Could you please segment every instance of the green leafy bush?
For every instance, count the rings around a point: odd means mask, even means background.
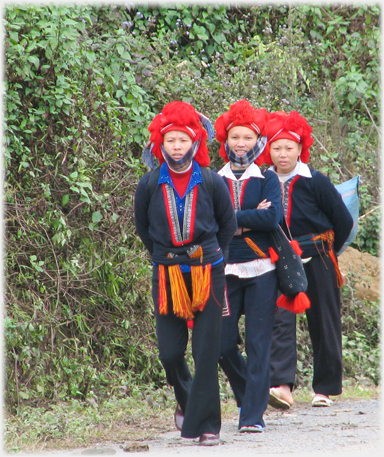
[[[141,168],[131,151],[144,141],[143,130],[152,114],[133,75],[129,62],[128,45],[123,46],[120,31],[101,36],[94,32],[97,22],[90,8],[26,7],[7,8],[5,24],[7,32],[7,60],[6,185],[5,189],[7,252],[6,270],[7,316],[5,331],[7,356],[7,402],[11,404],[47,398],[86,397],[91,389],[103,389],[122,370],[131,369],[141,379],[155,379],[159,370],[153,362],[154,337],[143,341],[143,335],[153,335],[153,318],[149,307],[148,266],[142,246],[134,234],[132,198]]]

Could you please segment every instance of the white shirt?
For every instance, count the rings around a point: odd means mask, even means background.
[[[280,182],[284,182],[293,177],[297,175],[304,176],[302,177],[312,178],[309,167],[306,164],[302,163],[300,159],[299,159],[295,167],[290,173],[284,174],[280,174],[276,172],[276,168],[273,164],[269,169],[273,171],[278,175]]]
[[[239,179],[239,181],[245,180],[251,177],[255,177],[265,179],[265,178],[262,174],[260,168],[253,162],[247,167],[242,175]],[[232,180],[237,180],[231,168],[231,162],[228,162],[223,168],[218,171],[218,174]]]

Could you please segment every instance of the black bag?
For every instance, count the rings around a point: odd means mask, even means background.
[[[270,232],[271,243],[279,258],[275,261],[278,278],[278,287],[281,293],[292,299],[301,292],[306,292],[308,284],[306,275],[300,255],[295,251],[291,244],[289,239],[281,226],[279,224],[278,228]]]

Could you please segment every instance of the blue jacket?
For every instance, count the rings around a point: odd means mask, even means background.
[[[258,247],[265,254],[269,257],[268,248],[272,246],[270,240],[269,232],[274,229],[277,228],[282,219],[283,215],[281,200],[281,191],[279,179],[274,172],[268,170],[264,172],[264,178],[251,177],[244,182],[242,190],[241,208],[236,211],[236,216],[238,227],[252,229],[248,231],[244,231],[239,235],[234,237],[231,242],[229,248],[229,252],[228,263],[240,263],[249,261],[260,258],[247,243],[244,238],[250,238]],[[265,199],[271,202],[271,206],[267,209],[256,209],[259,203]],[[224,176],[222,178],[234,199],[232,188],[231,180]]]
[[[351,215],[343,201],[341,196],[328,177],[319,172],[310,168],[312,178],[297,175],[292,181],[289,186],[289,194],[286,220],[293,238],[297,239],[303,252],[302,257],[303,258],[319,255],[319,252],[328,251],[328,247],[323,243],[317,243],[317,247],[310,238],[317,234],[320,234],[332,229],[335,235],[333,248],[335,252],[339,251],[348,237],[353,225],[353,220]]]

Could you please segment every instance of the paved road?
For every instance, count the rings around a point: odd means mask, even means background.
[[[67,451],[47,451],[37,454],[30,453],[15,455],[32,457],[38,455],[44,456],[63,457],[86,455],[140,455],[144,457],[153,455],[168,456],[180,455],[185,456],[191,455],[244,456],[271,457],[308,455],[312,457],[319,456],[351,457],[357,455],[375,457],[383,454],[380,439],[380,400],[346,400],[335,401],[330,408],[314,408],[307,402],[297,402],[289,411],[280,411],[269,407],[265,413],[266,431],[260,434],[240,434],[237,429],[237,416],[223,421],[221,436],[221,445],[212,447],[197,446],[196,440],[182,439],[177,431],[163,433],[146,442],[133,442],[128,440],[120,445],[101,444],[92,448]]]

